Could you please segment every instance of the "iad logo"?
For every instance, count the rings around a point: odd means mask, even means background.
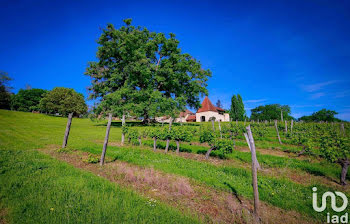
[[[348,203],[348,199],[346,195],[344,193],[336,191],[337,192],[325,192],[322,196],[322,203],[320,207],[318,207],[317,198],[317,189],[318,188],[314,187],[312,188],[313,192],[313,209],[318,212],[323,212],[326,208],[327,204],[327,197],[331,197],[331,205],[332,209],[336,212],[340,212],[344,211],[347,207]],[[335,215],[331,216],[329,215],[331,214],[327,213],[327,223],[348,223],[348,212],[343,215],[339,217],[339,215]],[[342,198],[343,202],[342,206],[338,207],[337,208],[336,201],[336,195]]]

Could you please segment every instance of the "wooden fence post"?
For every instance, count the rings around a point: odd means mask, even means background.
[[[278,139],[280,144],[282,144],[281,139],[279,133],[277,124],[277,120],[275,120],[275,128],[277,133]]]
[[[218,122],[220,134],[221,140],[222,138],[222,134],[221,129],[220,120],[218,120]]]
[[[156,145],[157,147],[156,141],[157,143],[157,138],[155,137],[153,137],[154,141],[153,148],[154,151],[156,151]]]
[[[286,134],[288,129],[287,126],[287,120],[285,120],[285,132]]]
[[[65,148],[67,144],[70,130],[72,119],[73,113],[71,113],[68,115],[68,119],[67,123],[64,137],[63,141],[62,148]]]
[[[215,132],[215,126],[213,118],[211,121],[212,123],[213,132]]]
[[[122,145],[124,145],[125,139],[125,133],[122,132],[121,146]],[[125,115],[123,112],[122,119],[122,127],[126,126],[125,125]]]
[[[170,140],[171,139],[167,138],[166,143],[165,153],[167,153],[169,148]],[[172,117],[170,117],[169,124],[169,132],[171,130],[172,122],[173,121]]]
[[[100,165],[102,166],[104,164],[105,156],[107,148],[109,137],[110,130],[112,118],[112,113],[109,113],[108,123],[107,125],[105,138],[103,146],[103,150],[101,156]]]
[[[248,146],[251,152],[251,146],[249,140],[248,134],[246,133],[244,133],[244,136],[247,142]],[[255,158],[256,160],[257,169],[260,170],[261,168],[261,167],[257,159],[258,158]]]
[[[291,121],[291,135],[293,132],[293,123],[294,123],[292,119]]]
[[[252,166],[252,181],[254,196],[254,211],[255,221],[258,222],[259,222],[259,196],[257,178],[257,173],[256,154],[254,141],[252,133],[249,124],[249,126],[246,127],[247,133],[249,139],[249,143],[251,148]]]
[[[281,120],[283,123],[283,113],[281,108]]]
[[[345,136],[345,132],[344,123],[341,123],[341,130],[344,136]]]

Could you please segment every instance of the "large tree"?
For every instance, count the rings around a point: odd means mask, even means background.
[[[202,69],[200,62],[187,53],[182,53],[179,47],[179,42],[172,33],[167,37],[162,33],[151,32],[145,28],[131,26],[131,19],[125,19],[125,25],[117,29],[112,24],[108,24],[98,41],[99,46],[97,54],[98,62],[90,62],[85,74],[92,78],[92,84],[89,88],[91,92],[90,98],[101,100],[96,112],[111,112],[119,116],[126,113],[130,113],[143,118],[146,122],[151,116],[153,117],[160,114],[174,116],[178,112],[184,110],[186,105],[193,107],[200,107],[199,95],[207,94],[207,80],[211,73],[209,70]]]
[[[12,97],[11,108],[12,110],[25,111],[25,112],[32,111],[38,111],[39,109],[39,103],[43,96],[47,91],[42,89],[25,89],[27,90],[20,89],[19,92]]]
[[[67,116],[70,112],[77,116],[87,113],[87,106],[85,102],[84,97],[81,93],[78,93],[73,89],[61,87],[57,87],[52,90],[44,94],[43,98],[40,101],[39,107],[41,111],[51,114],[59,113],[60,115]]]
[[[337,121],[341,121],[340,119],[333,117],[338,113],[335,111],[324,109],[321,110],[316,112],[315,111],[312,115],[308,116],[303,116],[300,118],[298,119],[300,120],[308,122],[314,122],[325,121],[332,122]]]
[[[9,82],[13,79],[10,78],[6,72],[0,71],[0,109],[10,109],[11,97],[11,91],[10,93],[11,87],[9,86]]]
[[[289,106],[288,105],[270,104],[269,105],[259,106],[251,110],[251,115],[250,119],[255,120],[279,120],[281,117],[281,109],[282,111],[283,117],[285,120],[289,120],[293,119],[290,114],[291,112],[291,110]]]

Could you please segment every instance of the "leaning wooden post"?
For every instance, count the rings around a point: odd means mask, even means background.
[[[247,142],[248,146],[251,152],[251,148],[248,135],[247,133],[244,133],[244,136]],[[255,158],[257,167],[258,171],[259,169],[260,171],[261,167],[257,159],[258,158]]]
[[[110,130],[112,118],[112,113],[109,113],[108,123],[107,126],[105,138],[103,146],[103,149],[101,157],[100,164],[102,166],[104,164],[105,156],[107,148],[109,137]]]
[[[277,133],[278,139],[280,144],[282,144],[281,140],[278,129],[277,124],[277,120],[275,120],[275,128]]]
[[[221,140],[222,138],[222,134],[221,129],[220,120],[218,120],[218,122],[220,134]]]
[[[70,130],[72,119],[73,113],[71,113],[68,115],[68,119],[67,123],[64,137],[63,141],[62,148],[65,148],[67,144]]]
[[[247,133],[249,139],[249,143],[251,148],[252,168],[252,181],[254,196],[254,209],[255,221],[259,222],[259,196],[257,178],[257,173],[256,154],[254,141],[252,133],[249,124],[249,126],[246,127]]]
[[[167,138],[166,143],[165,153],[167,153],[169,148],[170,140],[171,139]],[[169,126],[169,132],[171,130],[172,122],[172,117],[170,117]]]

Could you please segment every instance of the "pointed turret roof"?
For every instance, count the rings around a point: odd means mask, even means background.
[[[221,111],[225,111],[225,110],[219,107],[214,106],[209,99],[208,96],[206,96],[203,101],[201,105],[202,105],[202,107],[198,109],[197,113],[209,111],[213,111],[216,112]]]

